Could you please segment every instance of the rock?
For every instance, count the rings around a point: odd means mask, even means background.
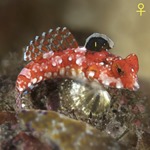
[[[116,141],[105,133],[103,133],[87,124],[83,122],[71,119],[61,114],[51,111],[36,111],[30,110],[28,111],[24,111],[19,113],[20,122],[24,124],[21,125],[26,125],[27,129],[28,129],[33,132],[35,136],[40,139],[40,141],[46,142],[48,145],[52,140],[60,149],[65,150],[71,150],[69,149],[76,150],[80,149],[85,150],[90,150],[95,149],[93,150],[106,149],[121,149],[121,150],[125,149],[125,146],[121,145]]]

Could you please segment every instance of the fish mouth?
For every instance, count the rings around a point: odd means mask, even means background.
[[[139,83],[136,81],[133,86],[133,90],[136,91],[140,88]]]

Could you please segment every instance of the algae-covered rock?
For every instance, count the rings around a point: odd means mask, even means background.
[[[19,117],[22,123],[26,125],[27,128],[34,132],[34,136],[35,134],[40,140],[45,142],[46,140],[49,145],[51,140],[55,143],[56,143],[59,148],[63,150],[77,150],[81,149],[84,150],[88,150],[95,149],[93,150],[106,149],[121,149],[121,150],[125,149],[125,147],[119,144],[113,139],[106,134],[101,132],[98,130],[83,122],[74,120],[52,111],[33,111],[29,110],[31,111],[24,111],[20,113],[19,112]]]

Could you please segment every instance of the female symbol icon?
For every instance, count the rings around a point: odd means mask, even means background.
[[[135,11],[140,13],[140,16],[142,16],[142,12],[143,13],[147,11],[143,10],[144,8],[144,4],[143,3],[139,3],[138,5],[138,9],[140,10]]]

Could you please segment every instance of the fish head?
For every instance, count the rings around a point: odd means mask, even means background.
[[[139,85],[137,79],[138,79],[137,77],[137,73],[139,69],[138,57],[134,54],[131,54],[129,55],[124,59],[113,60],[115,61],[112,63],[112,67],[111,69],[113,74],[113,78],[114,77],[120,80],[122,87],[123,88],[136,91],[135,90],[139,89]]]

